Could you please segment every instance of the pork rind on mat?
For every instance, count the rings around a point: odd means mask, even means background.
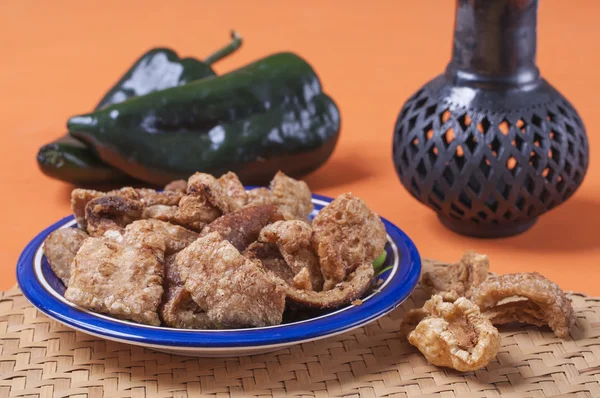
[[[152,325],[160,325],[157,311],[163,294],[163,266],[164,242],[161,237],[155,234],[133,242],[128,241],[126,236],[121,236],[119,232],[114,230],[107,233],[112,237],[87,238],[77,253],[72,264],[70,281],[65,293],[65,298],[82,307],[119,318]]]
[[[159,308],[160,317],[166,325],[174,328],[197,329],[209,329],[214,327],[213,323],[209,320],[207,315],[192,299],[190,294],[185,288],[175,261],[177,255],[171,255],[165,258],[165,290],[162,303]]]
[[[77,252],[85,240],[89,236],[83,231],[76,228],[62,228],[54,231],[48,235],[44,242],[43,251],[51,268],[54,273],[63,283],[66,287],[69,281],[71,272],[70,271],[72,262]]]
[[[285,303],[285,295],[283,290],[268,277],[266,271],[259,262],[245,258],[232,244],[222,238],[218,232],[213,232],[200,238],[178,254],[176,260],[185,288],[202,311],[206,312],[208,320],[218,328],[256,327],[281,324]]]
[[[319,212],[315,217],[312,224],[313,232],[313,246],[319,258],[321,270],[324,278],[324,290],[332,289],[336,284],[343,281],[347,275],[360,265],[366,263],[370,263],[381,254],[384,249],[386,241],[386,231],[383,223],[377,214],[371,211],[363,201],[349,193],[345,193],[337,198]]]
[[[291,220],[287,221],[278,221],[263,228],[258,238],[258,242],[273,244],[277,246],[282,256],[294,274],[293,284],[297,289],[321,291],[323,286],[323,277],[320,270],[319,261],[312,247],[311,236],[312,238],[312,228],[305,222],[298,220]]]
[[[558,337],[565,338],[569,336],[570,330],[575,322],[575,315],[571,303],[559,286],[538,273],[526,273],[508,274],[491,278],[484,282],[473,292],[472,299],[481,309],[482,313],[488,317],[492,323],[498,325],[513,322],[532,324],[540,326],[548,325]]]
[[[407,323],[417,324],[413,330],[409,330],[408,325],[404,323],[401,330],[407,334],[408,341],[420,350],[429,362],[437,366],[449,367],[461,371],[471,371],[483,368],[497,355],[500,345],[501,339],[498,331],[485,316],[481,314],[479,308],[474,303],[463,297],[460,298],[453,303],[444,302],[441,296],[435,295],[426,302],[423,308],[407,314]]]
[[[487,279],[489,268],[489,260],[488,256],[469,251],[462,255],[462,257],[458,263],[452,264],[446,267],[438,268],[424,273],[421,280],[421,285],[426,293],[430,295],[440,295],[446,301],[453,302],[460,297],[465,297],[470,298],[472,293],[473,288],[478,286]]]

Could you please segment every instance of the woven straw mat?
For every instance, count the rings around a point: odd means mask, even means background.
[[[427,297],[419,286],[408,300],[389,315],[358,329],[330,338],[297,345],[268,354],[231,358],[195,358],[165,354],[136,346],[112,342],[77,332],[47,318],[30,305],[16,287],[0,295],[0,397],[175,397],[198,396],[218,397],[237,396],[364,397],[550,397],[558,396],[600,397],[600,299],[569,293],[577,314],[577,323],[572,333],[572,339],[559,339],[548,329],[526,326],[502,327],[502,346],[496,359],[481,371],[462,373],[430,365],[419,352],[397,333],[404,310],[421,306]],[[433,262],[425,261],[424,267],[432,266]]]

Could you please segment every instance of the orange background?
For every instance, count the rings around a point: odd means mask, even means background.
[[[170,46],[184,56],[204,57],[226,42],[231,28],[237,29],[245,39],[242,50],[215,66],[220,74],[273,52],[288,50],[298,53],[315,67],[328,93],[336,100],[343,116],[342,138],[328,164],[306,179],[315,192],[333,196],[349,190],[366,200],[369,206],[404,229],[413,239],[424,256],[453,261],[470,248],[489,254],[494,272],[539,271],[567,289],[600,296],[598,257],[600,253],[600,171],[593,159],[584,184],[569,202],[541,218],[533,229],[518,237],[498,240],[480,240],[461,237],[441,227],[433,212],[418,203],[400,186],[391,161],[392,130],[399,110],[405,100],[425,82],[443,70],[450,57],[454,2],[450,0],[408,0],[198,1],[59,1],[3,0],[0,4],[0,122],[2,131],[0,149],[0,207],[3,221],[0,230],[0,290],[15,284],[15,264],[22,249],[37,232],[69,213],[68,197],[72,187],[44,176],[37,168],[35,157],[40,146],[64,133],[67,116],[90,110],[104,93],[141,53],[154,46]],[[597,99],[600,92],[598,2],[593,0],[542,0],[538,23],[538,63],[543,74],[576,106],[586,125],[592,150],[599,145],[596,132],[600,126],[600,114]]]

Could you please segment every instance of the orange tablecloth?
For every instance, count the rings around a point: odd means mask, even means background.
[[[67,116],[91,109],[104,92],[141,53],[153,46],[170,46],[182,54],[203,57],[228,40],[229,29],[236,28],[246,39],[241,51],[216,66],[221,73],[268,54],[286,50],[295,51],[314,65],[327,89],[340,106],[343,123],[341,140],[330,162],[306,179],[315,192],[333,196],[349,190],[365,199],[372,208],[404,229],[414,240],[423,256],[454,260],[469,247],[490,255],[494,272],[539,271],[567,289],[599,295],[600,215],[600,171],[593,160],[583,186],[569,202],[541,218],[535,227],[519,237],[496,240],[479,240],[462,237],[446,230],[438,222],[433,212],[416,202],[398,182],[391,159],[392,130],[401,104],[423,83],[443,70],[450,56],[454,1],[447,0],[397,1],[322,0],[284,1],[114,1],[55,1],[9,0],[0,2],[0,124],[2,131],[0,169],[2,225],[0,229],[0,289],[8,289],[15,281],[15,265],[22,248],[38,231],[69,213],[68,195],[72,187],[45,177],[38,169],[34,158],[40,146],[63,133]],[[600,27],[596,24],[600,3],[593,0],[543,0],[540,5],[538,59],[541,72],[575,104],[587,126],[591,148],[598,146],[600,76],[598,72]]]

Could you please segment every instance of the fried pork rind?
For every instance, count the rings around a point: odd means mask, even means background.
[[[192,300],[190,293],[186,290],[175,262],[176,256],[172,255],[165,258],[165,290],[162,303],[159,308],[159,313],[162,320],[168,327],[191,329],[207,329],[214,328],[213,324],[208,318],[206,313],[200,309],[196,303]]]
[[[346,278],[346,280],[336,285],[333,289],[326,291],[315,291],[306,289],[306,286],[295,287],[304,276],[306,282],[308,274],[302,270],[300,278],[290,267],[284,259],[276,245],[257,242],[249,246],[243,255],[251,259],[257,259],[261,261],[271,279],[284,289],[287,298],[297,307],[320,309],[336,308],[348,304],[357,299],[361,298],[371,285],[374,275],[374,270],[370,263],[362,264]]]
[[[237,250],[242,251],[257,240],[262,229],[269,224],[284,219],[275,205],[262,205],[258,206],[246,207],[220,217],[202,230],[201,237],[212,232],[218,232],[223,238],[231,243]]]
[[[538,273],[528,273],[508,274],[491,278],[484,282],[473,292],[472,299],[481,309],[482,313],[490,319],[493,324],[503,324],[511,322],[517,322],[537,325],[539,326],[548,325],[558,337],[565,338],[569,336],[570,330],[575,321],[575,315],[571,303],[559,286]]]
[[[299,181],[289,177],[282,172],[280,170],[274,177],[270,184],[270,191],[273,203],[278,206],[287,219],[296,219],[309,222],[309,216],[313,210],[312,195],[308,185],[303,181]]]
[[[275,282],[279,285],[284,288],[287,298],[291,300],[298,306],[311,308],[322,309],[336,308],[348,304],[357,299],[361,298],[371,285],[374,274],[373,266],[369,263],[365,263],[356,268],[343,282],[339,283],[332,289],[325,291],[313,291],[305,289],[299,289],[292,285],[273,273],[269,273]],[[297,275],[294,275],[294,282],[296,282]]]
[[[89,235],[95,237],[104,235],[105,232],[111,230],[119,230],[134,221],[140,219],[142,215],[143,205],[138,199],[135,194],[129,197],[121,196],[104,195],[91,200],[87,204],[85,208],[85,218]]]
[[[70,271],[72,262],[77,252],[85,240],[89,236],[83,231],[76,228],[62,228],[54,231],[48,235],[44,242],[43,251],[54,274],[67,286],[70,278]]]
[[[426,314],[408,334],[408,341],[420,350],[428,361],[434,365],[452,368],[463,372],[477,370],[483,368],[497,355],[500,345],[501,339],[498,331],[485,316],[481,314],[479,308],[463,296],[453,303],[444,302],[441,296],[433,295],[419,312],[412,312],[410,322],[416,322],[418,318]]]
[[[200,238],[176,255],[176,262],[186,289],[201,310],[206,312],[208,320],[218,328],[257,327],[281,324],[285,303],[285,295],[283,289],[272,282],[259,262],[244,258],[232,244],[222,238],[218,232],[212,232]]]
[[[164,250],[166,256],[179,252],[193,242],[198,238],[198,234],[185,228],[162,221],[153,219],[147,220],[138,220],[128,225],[125,229],[124,235],[129,242],[142,242],[150,236],[160,235],[164,244]]]
[[[79,228],[85,230],[87,226],[85,218],[85,209],[87,204],[93,199],[101,197],[105,195],[105,193],[99,191],[84,189],[75,188],[71,193],[71,210],[74,215]]]
[[[266,205],[274,204],[274,200],[269,189],[261,187],[262,188],[257,188],[247,191],[248,201],[247,206]]]
[[[70,301],[82,307],[98,312],[108,314],[117,318],[131,320],[144,324],[159,325],[160,323],[157,311],[163,294],[163,264],[164,242],[162,242],[162,253],[160,242],[162,238],[155,233],[140,240],[131,241],[125,236],[114,238],[120,232],[112,230],[106,233],[112,237],[87,238],[77,253],[72,264],[70,280],[64,296]]]
[[[312,228],[305,222],[298,220],[290,220],[288,221],[278,221],[263,228],[258,238],[258,242],[273,244],[277,246],[281,254],[289,267],[294,272],[293,286],[299,289],[321,291],[323,286],[323,277],[321,273],[318,260],[312,247],[311,239],[312,235]]]
[[[271,274],[283,280],[288,285],[292,287],[294,286],[293,280],[296,275],[281,254],[277,246],[273,244],[269,244],[254,242],[248,246],[248,247],[243,253],[244,256],[250,259],[260,261],[265,269]]]
[[[243,186],[235,174],[230,172],[217,179],[210,174],[196,173],[189,178],[187,184],[187,193],[182,197],[177,206],[155,205],[147,207],[143,214],[143,218],[153,218],[179,225],[198,232],[223,214],[227,214],[243,207],[248,200]]]
[[[336,284],[344,280],[346,276],[361,264],[370,263],[381,254],[384,249],[386,241],[386,230],[378,215],[371,211],[362,200],[349,193],[341,195],[318,213],[315,217],[312,224],[313,232],[313,246],[319,258],[322,273],[325,281],[324,290],[332,289]]]
[[[185,194],[179,191],[167,190],[160,192],[152,189],[142,188],[138,188],[140,189],[135,189],[139,195],[141,201],[144,206],[163,205],[171,206],[178,205],[180,200]],[[119,195],[120,190],[115,191],[107,192],[107,195]]]
[[[182,179],[180,180],[176,180],[172,181],[165,186],[164,189],[166,191],[173,191],[180,192],[183,194],[185,194],[187,190],[187,181]]]
[[[458,263],[441,268],[437,268],[432,271],[424,273],[421,281],[421,285],[426,293],[430,295],[440,295],[445,301],[452,302],[456,301],[459,297],[471,298],[472,290],[486,280],[488,276],[489,266],[489,259],[487,255],[478,254],[470,251],[464,254]]]
[[[232,172],[228,172],[220,177],[217,181],[225,189],[225,193],[228,198],[228,206],[227,211],[223,210],[224,214],[239,210],[247,204],[248,200],[248,196],[245,188],[236,174]]]
[[[166,205],[169,206],[177,205],[183,196],[182,192],[167,191],[159,192],[152,189],[143,188],[139,189],[129,187],[125,187],[117,190],[110,191],[106,193],[98,191],[83,189],[74,189],[71,194],[71,208],[79,227],[86,230],[85,210],[87,203],[94,199],[104,196],[116,196],[126,199],[139,201],[142,206]]]

